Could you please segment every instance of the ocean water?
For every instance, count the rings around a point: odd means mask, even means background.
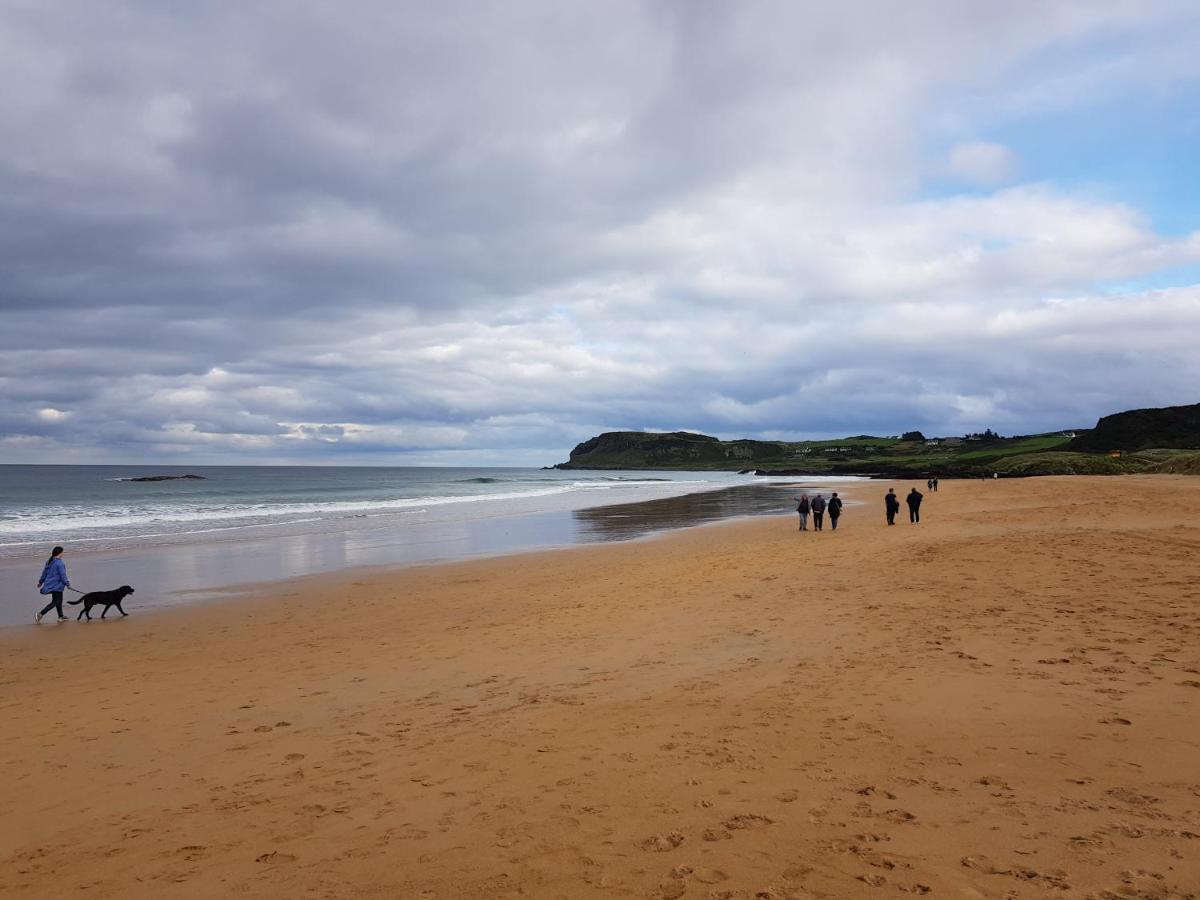
[[[26,621],[32,599],[26,597],[51,546],[64,545],[73,586],[94,591],[132,583],[139,592],[133,605],[162,606],[211,596],[228,588],[353,567],[433,562],[608,540],[625,540],[664,530],[740,516],[792,512],[791,497],[799,478],[759,478],[727,472],[571,471],[511,468],[46,466],[0,465],[0,625]],[[202,476],[196,480],[134,481],[137,477],[187,474]],[[822,479],[821,483],[860,479]]]

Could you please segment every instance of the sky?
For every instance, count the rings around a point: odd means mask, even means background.
[[[695,431],[724,438],[803,439],[869,434],[1031,433],[1084,426],[1118,410],[1200,402],[1200,7],[1192,0],[713,2],[709,0],[455,2],[212,2],[0,0],[0,463],[550,465],[604,430]]]

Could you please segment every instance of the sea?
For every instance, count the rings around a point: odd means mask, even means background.
[[[61,544],[73,587],[103,591],[126,583],[136,586],[130,607],[153,608],[221,596],[270,581],[337,570],[438,562],[605,541],[638,539],[669,530],[739,517],[793,512],[792,496],[799,485],[812,489],[862,479],[765,477],[727,472],[614,471],[501,468],[226,466],[220,467],[0,465],[0,626],[25,622],[39,603],[34,584],[51,547]]]

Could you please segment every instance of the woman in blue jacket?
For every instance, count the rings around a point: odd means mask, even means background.
[[[51,600],[35,617],[35,623],[39,623],[45,614],[56,608],[59,622],[67,621],[63,611],[63,589],[70,587],[65,565],[62,558],[64,548],[60,546],[55,546],[43,569],[42,573],[37,583],[42,595],[51,595]]]

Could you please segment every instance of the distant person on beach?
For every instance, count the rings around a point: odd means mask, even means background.
[[[889,488],[885,498],[885,507],[887,519],[887,524],[890,526],[895,524],[895,517],[900,508],[900,502],[894,491],[894,488]]]
[[[906,502],[908,506],[910,518],[910,523],[916,524],[920,522],[919,509],[924,496],[914,487],[906,497]]]
[[[939,479],[936,477],[934,477],[931,482],[931,487],[933,492],[937,492],[938,490]]]
[[[927,479],[927,490],[933,491],[933,480],[931,479]]]
[[[799,531],[808,530],[807,525],[810,508],[810,503],[806,494],[799,497],[793,497],[792,499],[798,501],[797,511],[799,519]]]
[[[832,496],[828,503],[827,508],[830,520],[832,530],[836,530],[841,513],[843,502],[839,497],[837,492],[833,492]]]
[[[823,518],[827,503],[819,492],[810,504],[814,522],[814,530],[819,531],[823,530]]]
[[[35,615],[35,623],[40,623],[45,614],[54,608],[57,612],[57,621],[62,622],[68,621],[63,612],[63,589],[70,587],[65,565],[62,559],[64,548],[56,545],[45,564],[37,583],[42,595],[50,595],[51,601]]]

